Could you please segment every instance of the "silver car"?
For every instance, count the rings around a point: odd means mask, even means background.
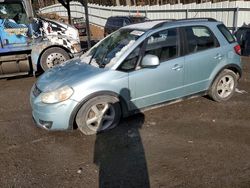
[[[176,101],[195,95],[208,95],[214,100],[219,102],[228,100],[234,94],[237,83],[241,75],[240,48],[235,39],[222,23],[212,19],[194,19],[192,20],[166,21],[152,21],[124,27],[108,36],[98,43],[80,58],[68,61],[45,72],[33,86],[30,96],[33,117],[37,125],[49,130],[62,130],[71,129],[76,125],[85,134],[89,135],[113,128],[118,125],[120,118],[145,109],[164,103]]]

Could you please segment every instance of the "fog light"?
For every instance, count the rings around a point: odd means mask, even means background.
[[[52,126],[53,122],[52,121],[48,121],[40,120],[39,118],[39,122],[42,127],[46,129],[50,129]]]

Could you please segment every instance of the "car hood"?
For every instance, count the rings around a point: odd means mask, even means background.
[[[78,82],[89,79],[90,78],[94,76],[96,76],[102,73],[103,72],[107,71],[107,69],[103,69],[92,66],[88,64],[84,63],[78,58],[78,59],[71,60],[64,63],[46,71],[39,79],[37,82],[37,86],[42,92],[46,92],[53,91],[67,85],[71,87]]]
[[[52,36],[62,37],[62,36],[67,38],[77,40],[75,41],[80,42],[79,33],[78,35],[78,30],[74,27],[68,24],[59,22],[57,21],[45,19],[44,18],[40,18],[43,24],[43,30],[45,34],[45,38],[46,36],[50,41],[49,37]]]

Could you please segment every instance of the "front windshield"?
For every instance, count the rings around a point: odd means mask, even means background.
[[[108,37],[101,41],[87,52],[81,57],[82,61],[89,64],[103,68],[104,67],[110,67],[116,63],[116,62],[133,44],[144,32],[142,31],[127,29],[121,29],[110,35]]]

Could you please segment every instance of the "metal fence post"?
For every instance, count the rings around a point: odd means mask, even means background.
[[[188,15],[189,11],[190,10],[186,9],[186,19],[188,19]]]
[[[238,25],[238,19],[239,7],[238,7],[236,8],[235,8],[234,12],[233,25],[233,34],[237,29],[238,27],[237,23]]]

